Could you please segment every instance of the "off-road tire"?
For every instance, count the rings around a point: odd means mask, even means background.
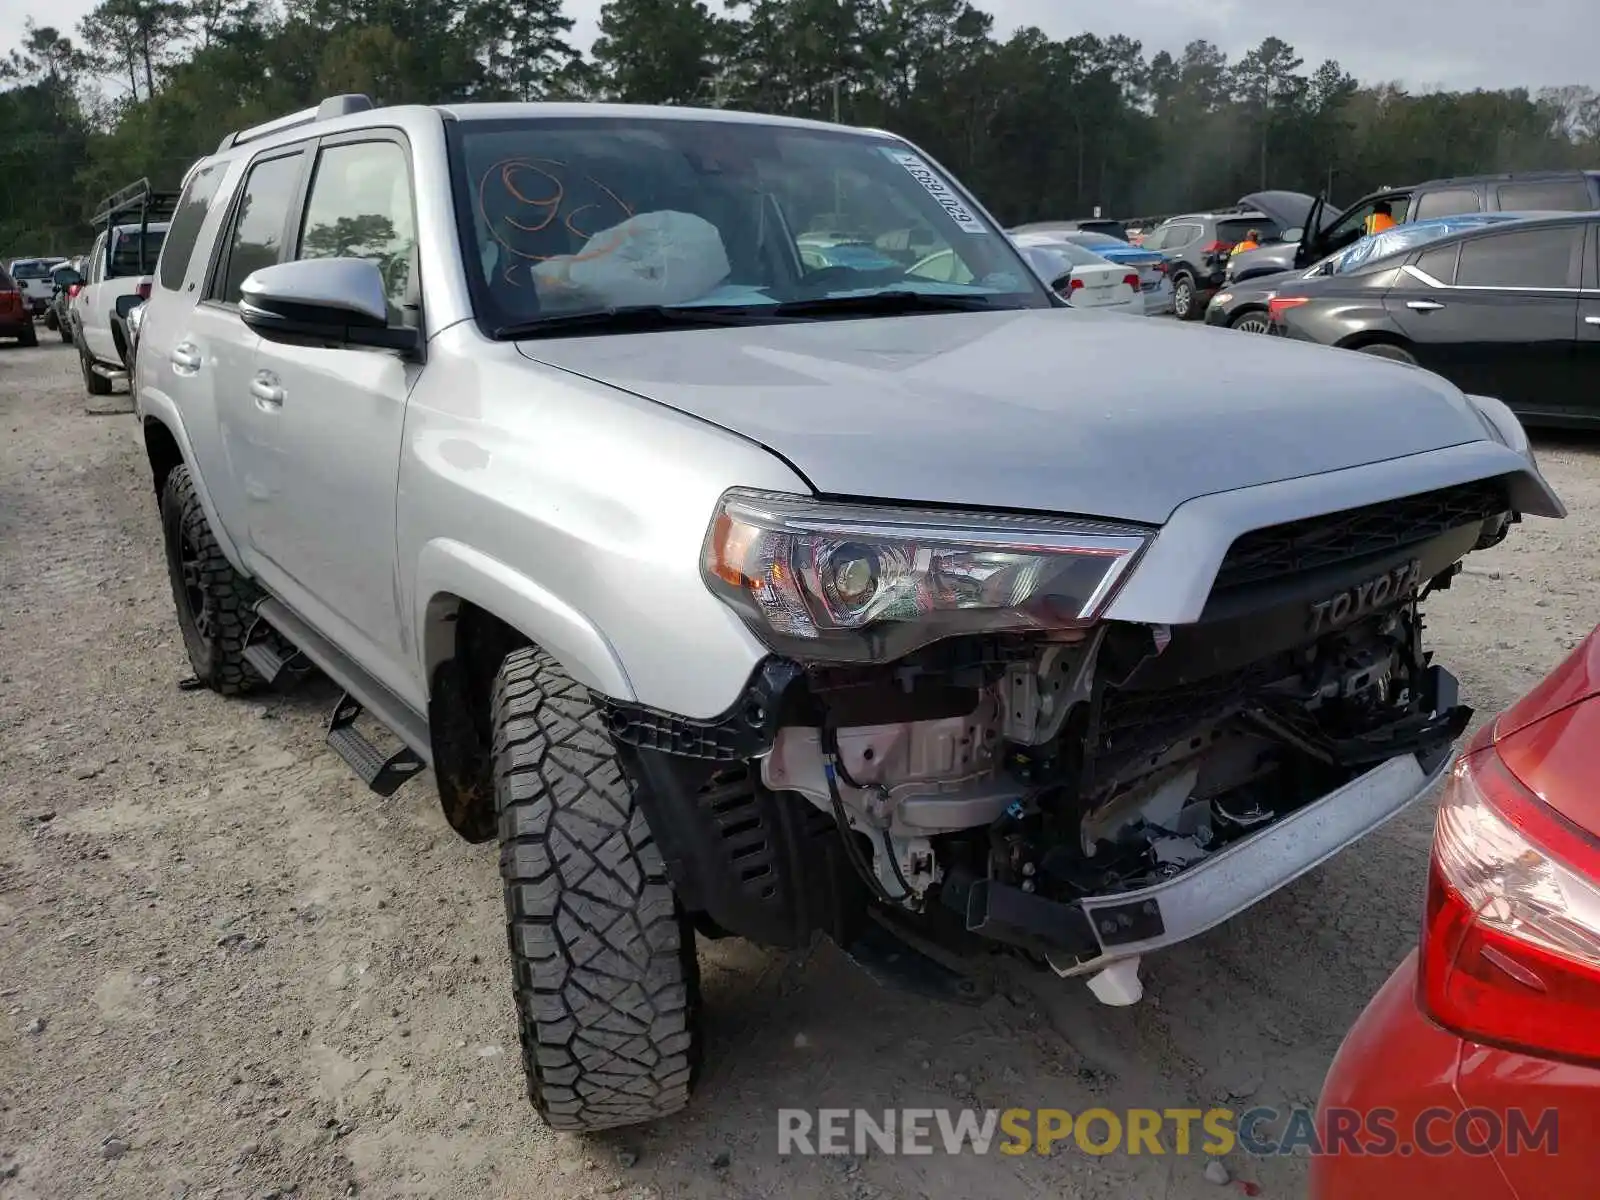
[[[686,1107],[700,1066],[699,980],[692,927],[676,900],[660,853],[588,690],[577,684],[542,649],[526,648],[507,656],[496,678],[492,701],[494,770],[505,901],[523,1058],[531,1100],[551,1128],[590,1131],[651,1121]]]
[[[63,343],[68,344],[73,344],[74,340],[74,336],[68,322],[64,320],[58,320],[56,329]]]
[[[1386,359],[1392,361],[1414,366],[1419,365],[1416,357],[1403,347],[1390,343],[1379,342],[1358,347],[1359,352]]]
[[[1180,272],[1173,281],[1174,295],[1174,315],[1181,321],[1192,321],[1204,314],[1195,310],[1201,309],[1194,279],[1185,272]]]
[[[261,679],[243,658],[246,639],[259,593],[252,583],[238,574],[218,547],[187,467],[180,464],[167,475],[162,491],[161,514],[169,573],[180,630],[195,677],[206,686],[223,695],[240,694],[261,686]]]
[[[77,347],[85,388],[90,396],[102,396],[111,394],[113,386],[111,381],[95,371],[89,354],[84,344],[79,340]]]

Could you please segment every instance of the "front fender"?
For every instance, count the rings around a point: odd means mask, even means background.
[[[140,418],[141,435],[146,422],[155,421],[162,425],[172,437],[190,474],[210,528],[222,552],[236,571],[248,578],[252,573],[244,566],[237,547],[219,516],[178,408],[167,395],[152,389],[143,389],[136,392],[135,409]]]
[[[634,688],[612,644],[592,622],[561,598],[501,561],[452,539],[437,538],[425,543],[418,554],[415,592],[417,610],[414,615],[424,655],[427,679],[431,680],[439,661],[448,656],[450,639],[437,635],[432,626],[437,617],[439,597],[449,596],[465,600],[494,615],[557,658],[574,681],[621,701],[636,699]]]

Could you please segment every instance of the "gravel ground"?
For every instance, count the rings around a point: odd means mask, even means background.
[[[1200,1197],[1227,1193],[1206,1181],[1200,1157],[1148,1156],[778,1159],[775,1109],[786,1106],[1169,1106],[1312,1101],[1343,1030],[1414,939],[1432,812],[1426,804],[1227,926],[1146,964],[1147,1002],[1125,1011],[1097,1007],[1081,984],[1016,971],[980,1007],[951,1006],[878,987],[831,946],[778,955],[726,943],[701,947],[710,1045],[697,1106],[656,1129],[582,1138],[550,1134],[527,1106],[517,1060],[495,852],[455,840],[425,779],[383,802],[364,790],[322,742],[331,688],[312,683],[289,695],[237,701],[177,689],[187,669],[174,623],[152,496],[131,416],[86,414],[72,350],[52,340],[35,351],[0,346],[0,1196],[7,1197],[519,1197],[949,1197]],[[1431,604],[1433,644],[1482,713],[1501,708],[1545,672],[1599,618],[1600,440],[1542,442],[1541,462],[1574,513],[1565,523],[1529,521]],[[1303,1163],[1231,1157],[1227,1167],[1271,1198],[1301,1194]]]

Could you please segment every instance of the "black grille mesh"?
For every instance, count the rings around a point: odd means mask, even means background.
[[[1217,591],[1261,583],[1416,544],[1505,512],[1509,506],[1507,485],[1502,478],[1469,483],[1256,530],[1235,539],[1212,586]]]

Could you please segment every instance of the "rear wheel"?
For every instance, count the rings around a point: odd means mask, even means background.
[[[1247,310],[1235,317],[1229,325],[1233,329],[1242,332],[1258,334],[1266,334],[1271,330],[1268,315],[1264,310]]]
[[[35,347],[38,343],[36,331],[30,322],[23,330],[19,337],[19,345],[23,347]]]
[[[87,392],[94,397],[112,394],[112,384],[110,380],[95,371],[91,357],[83,343],[80,340],[77,346],[81,370]]]
[[[1179,273],[1173,281],[1173,293],[1174,313],[1179,320],[1193,320],[1197,318],[1199,306],[1197,290],[1194,279],[1186,273]]]
[[[1419,361],[1407,350],[1400,346],[1389,343],[1373,343],[1358,348],[1359,352],[1382,358],[1415,366]]]
[[[168,474],[162,491],[161,513],[170,581],[185,649],[198,681],[223,695],[244,693],[259,685],[260,679],[242,656],[258,593],[250,582],[238,574],[218,547],[187,467],[180,464]]]
[[[494,780],[501,844],[501,863],[523,1059],[531,1099],[548,1124],[559,1130],[588,1131],[651,1121],[682,1109],[688,1103],[699,1063],[699,981],[692,926],[677,904],[662,858],[588,689],[576,683],[542,650],[526,647],[506,657],[493,693]]]

